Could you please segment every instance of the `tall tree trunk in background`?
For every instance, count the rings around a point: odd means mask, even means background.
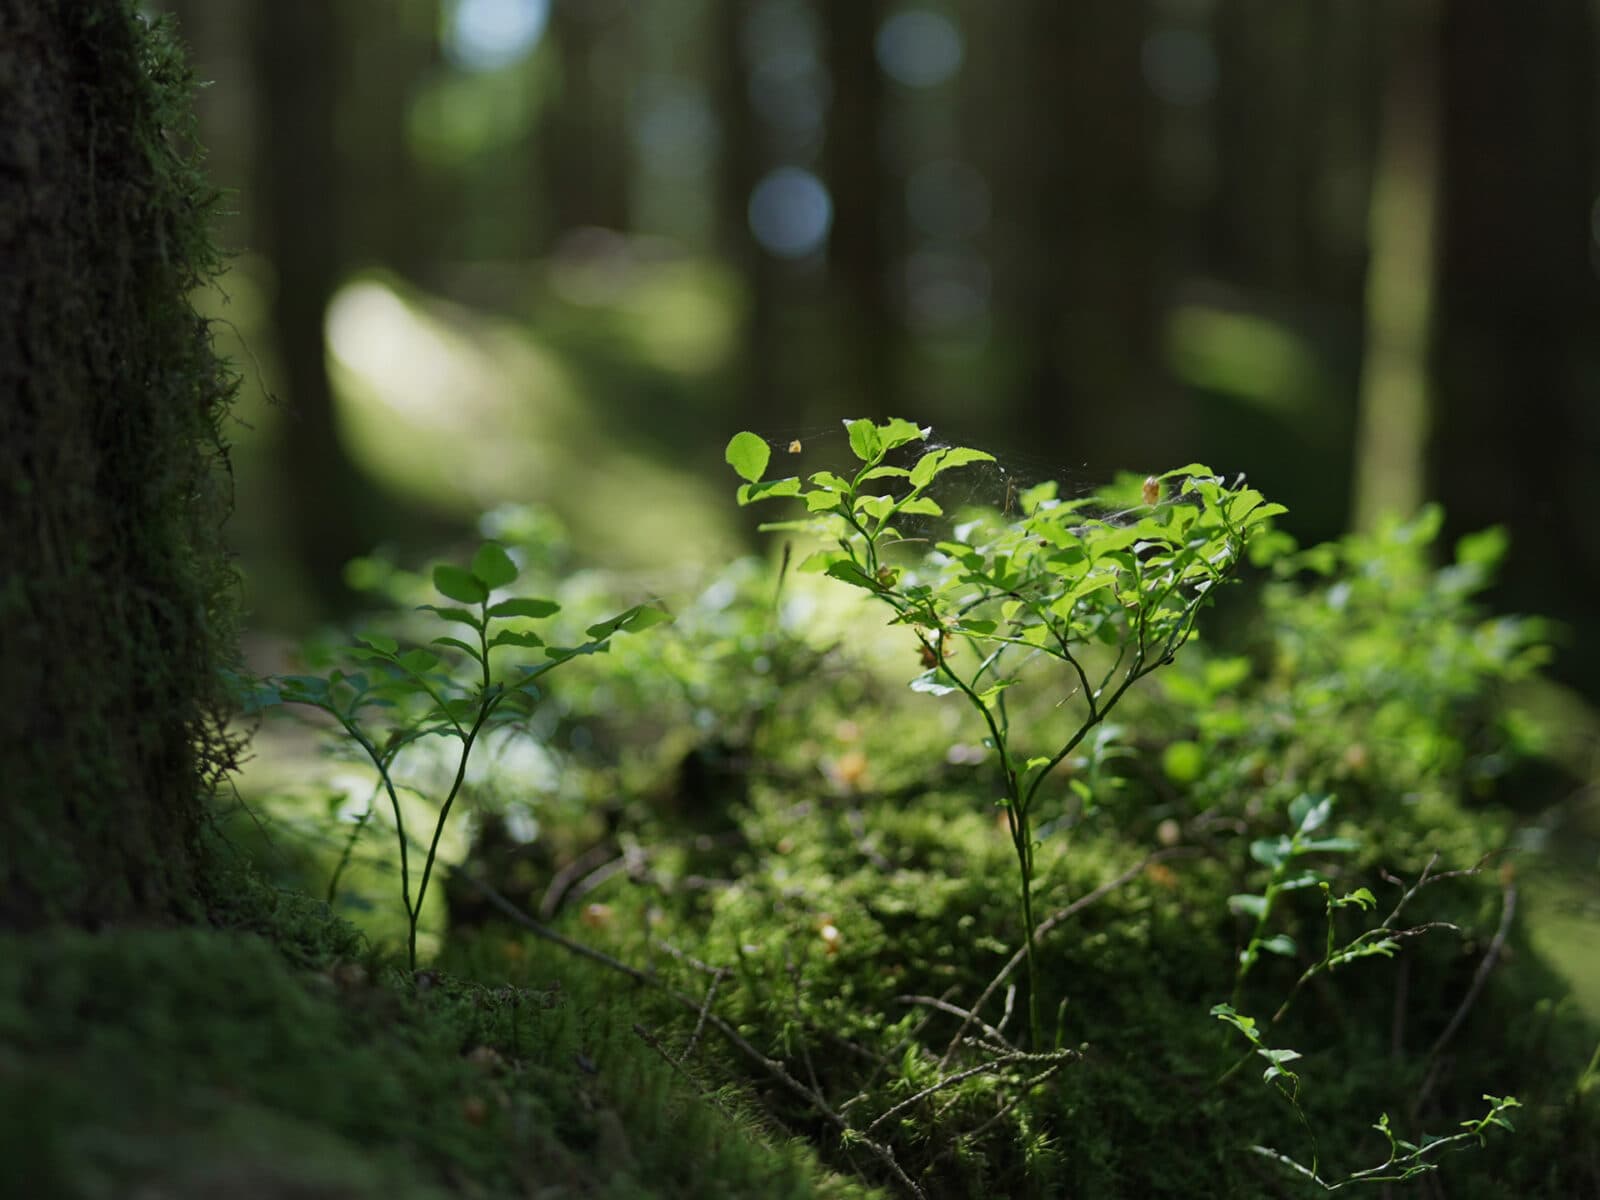
[[[1437,418],[1430,447],[1433,492],[1443,501],[1456,534],[1502,521],[1512,528],[1514,548],[1500,597],[1508,606],[1569,619],[1578,648],[1558,661],[1594,695],[1600,675],[1600,642],[1591,619],[1600,585],[1600,526],[1593,520],[1595,464],[1600,462],[1600,286],[1595,273],[1594,204],[1597,148],[1595,19],[1593,6],[1572,0],[1533,0],[1513,5],[1494,0],[1451,0],[1443,6],[1441,73],[1443,174],[1435,384]]]
[[[439,59],[440,0],[362,0],[346,6],[359,32],[360,51],[349,65],[345,125],[361,130],[361,136],[348,147],[344,210],[362,217],[346,224],[345,258],[353,265],[382,264],[414,282],[425,282],[439,251],[438,228],[446,198],[424,193],[424,181],[410,148],[409,121],[415,92]]]
[[[886,232],[903,205],[888,176],[883,137],[883,78],[874,55],[874,41],[883,12],[880,0],[822,0],[821,13],[823,52],[830,71],[831,95],[824,152],[824,174],[833,199],[833,221],[828,256],[829,283],[844,381],[836,404],[845,412],[882,417],[899,413],[897,375],[902,339],[891,296],[890,276],[897,253]]]
[[[1214,272],[1246,288],[1270,293],[1280,301],[1297,301],[1309,288],[1309,197],[1306,184],[1318,147],[1310,132],[1317,72],[1324,69],[1325,47],[1313,41],[1314,6],[1304,3],[1284,5],[1274,0],[1219,0],[1214,21],[1220,66],[1217,101],[1218,188],[1213,213]]]
[[[252,0],[250,15],[258,114],[254,171],[256,244],[276,269],[270,311],[287,404],[277,455],[291,544],[324,615],[348,610],[351,595],[341,582],[344,563],[371,547],[373,501],[349,455],[338,421],[326,360],[324,329],[326,310],[341,276],[345,207],[335,129],[336,84],[343,68],[337,6],[310,0]]]
[[[1153,269],[1148,225],[1152,204],[1147,132],[1149,100],[1139,67],[1145,27],[1144,5],[1118,0],[1065,4],[1055,0],[1032,0],[1014,34],[1017,69],[1007,74],[1010,97],[1005,122],[1015,125],[997,207],[1000,221],[1010,226],[1009,245],[1002,252],[1012,321],[1020,321],[1023,380],[1020,424],[1037,450],[1091,461],[1095,471],[1168,458],[1175,419],[1153,368]]]
[[[781,363],[782,348],[779,325],[781,279],[778,263],[755,242],[748,223],[748,204],[753,189],[768,167],[760,124],[750,102],[750,74],[744,43],[745,0],[712,0],[711,34],[716,50],[715,106],[720,124],[716,206],[719,250],[741,276],[745,300],[740,329],[740,348],[734,374],[736,398],[731,416],[745,428],[760,430],[793,428],[801,424],[801,404]]]
[[[541,130],[543,178],[555,233],[586,225],[622,230],[629,228],[629,141],[626,117],[628,82],[625,43],[628,15],[621,0],[552,0],[547,36],[559,66],[559,93],[547,107]]]
[[[1429,420],[1428,370],[1436,244],[1435,217],[1438,190],[1437,67],[1438,12],[1434,0],[1413,0],[1387,10],[1383,103],[1370,204],[1366,324],[1359,403],[1352,526],[1370,531],[1384,513],[1410,516],[1423,501],[1426,483],[1426,445]]]
[[[228,505],[218,429],[233,383],[211,353],[208,329],[188,305],[188,292],[216,268],[207,228],[212,197],[193,164],[189,87],[180,56],[121,0],[0,0],[0,425],[0,533],[7,559],[0,599],[0,769],[7,791],[0,809],[0,927],[167,919],[194,912],[204,861],[199,842],[205,777],[228,767],[233,753],[218,724],[218,664],[230,657],[232,581],[218,533]]]

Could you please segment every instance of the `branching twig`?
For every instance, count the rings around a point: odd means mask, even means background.
[[[575,881],[615,854],[615,844],[608,840],[597,844],[581,854],[556,872],[541,899],[538,910],[539,919],[547,922],[555,916],[567,892]]]
[[[768,1057],[747,1040],[728,1022],[705,1007],[701,1001],[676,990],[647,973],[555,932],[525,914],[492,887],[464,872],[460,872],[493,905],[521,927],[574,953],[597,962],[642,983],[655,987],[675,1002],[699,1014],[736,1049],[761,1067],[784,1087],[810,1104],[847,1140],[857,1141],[872,1153],[917,1200],[925,1200],[925,1193],[905,1172],[890,1149],[856,1130],[826,1102],[819,1092],[796,1079],[778,1062]],[[663,942],[657,942],[659,946],[681,960],[714,975],[721,969],[702,963]]]
[[[948,1087],[977,1075],[992,1072],[1017,1062],[1050,1062],[1058,1066],[1080,1056],[1078,1050],[1065,1050],[1046,1055],[1012,1052],[954,1073],[943,1078],[882,1113],[867,1126],[866,1133],[870,1134],[885,1122],[928,1097]]]
[[[633,1031],[694,1088],[699,1095],[711,1103],[730,1120],[736,1120],[735,1115],[714,1092],[704,1087],[690,1072],[684,1062],[674,1057],[654,1034],[641,1024],[636,1022],[632,1026]]]
[[[968,1024],[976,1023],[988,1037],[1008,1051],[1016,1049],[1005,1038],[999,1028],[987,1024],[973,1012],[938,998],[920,995],[903,995],[895,997],[897,1003],[922,1005],[963,1018],[963,1030]],[[1014,996],[1014,987],[1008,990],[1008,996]]]
[[[684,1060],[691,1059],[695,1053],[718,989],[727,972],[720,969],[712,978],[707,990],[695,1027],[684,1053]]]

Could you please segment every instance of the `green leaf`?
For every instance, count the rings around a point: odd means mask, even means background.
[[[1228,1004],[1217,1004],[1210,1011],[1211,1015],[1229,1024],[1241,1032],[1255,1045],[1260,1046],[1260,1038],[1256,1028],[1257,1023],[1254,1018],[1239,1013]]]
[[[800,532],[813,533],[817,531],[818,525],[817,520],[805,519],[761,523],[757,526],[758,532]]]
[[[544,669],[549,669],[572,658],[588,655],[610,653],[610,640],[601,640],[583,644],[577,647],[545,647],[545,654],[551,661],[544,664]]]
[[[856,498],[854,505],[856,511],[865,515],[875,521],[880,521],[886,518],[893,506],[893,497],[886,495],[863,495]]]
[[[1227,897],[1227,906],[1231,912],[1241,915],[1245,915],[1260,919],[1266,908],[1266,899],[1263,895],[1249,894],[1237,894]]]
[[[1275,516],[1289,512],[1287,506],[1277,503],[1268,503],[1252,509],[1244,523],[1244,527],[1248,529],[1260,524]]]
[[[763,482],[754,482],[742,485],[738,489],[736,494],[737,502],[741,505],[746,505],[759,500],[775,498],[797,496],[801,494],[801,483],[797,476]]]
[[[531,648],[536,648],[544,645],[544,640],[532,633],[509,630],[501,630],[489,643],[490,648],[506,645],[513,645]]]
[[[1184,466],[1170,470],[1158,476],[1161,481],[1182,476],[1205,477],[1214,477],[1215,473],[1208,466],[1198,463],[1191,463]]]
[[[329,681],[321,676],[301,675],[274,677],[275,683],[285,701],[320,703],[327,699],[330,689]]]
[[[914,423],[900,418],[893,418],[884,425],[877,428],[883,450],[887,451],[915,440],[926,438],[931,431],[931,427],[920,427]]]
[[[450,599],[465,603],[481,603],[487,599],[489,589],[470,572],[448,564],[442,564],[433,568],[432,577],[434,585],[440,593]]]
[[[1200,744],[1193,741],[1181,740],[1169,744],[1163,752],[1161,761],[1164,774],[1174,783],[1182,785],[1192,784],[1201,777],[1205,767],[1205,753]]]
[[[1277,868],[1287,861],[1294,852],[1294,844],[1290,838],[1283,836],[1267,838],[1253,840],[1249,847],[1250,857],[1259,863],[1270,868]]]
[[[845,425],[847,430],[852,451],[863,462],[873,463],[880,458],[884,450],[882,438],[873,422],[869,420],[846,420]]]
[[[509,617],[544,618],[560,610],[560,605],[552,600],[529,598],[513,598],[498,603],[488,608],[488,616],[493,617]]]
[[[1356,839],[1344,837],[1331,837],[1333,838],[1314,839],[1296,842],[1296,854],[1319,853],[1348,853],[1360,849],[1360,844]]]
[[[1363,910],[1368,911],[1375,909],[1377,901],[1373,893],[1365,887],[1361,887],[1350,893],[1338,898],[1334,903],[1338,906],[1355,905]]]
[[[432,644],[448,646],[462,651],[481,664],[482,658],[478,648],[454,637],[444,636],[432,639]]]
[[[924,455],[912,469],[910,477],[912,485],[919,488],[925,486],[944,471],[975,462],[995,461],[993,455],[977,450],[960,447],[932,451]]]
[[[937,670],[930,670],[911,680],[909,686],[911,690],[936,696],[944,696],[955,692],[956,688],[937,682]]]
[[[843,510],[843,497],[840,493],[824,490],[808,492],[804,498],[808,511],[818,513]]]
[[[911,472],[904,468],[892,466],[878,466],[863,473],[860,478],[862,482],[873,479],[889,477],[904,478],[909,476]]]
[[[394,639],[374,632],[366,632],[357,635],[359,641],[363,642],[385,656],[392,656],[398,651],[398,644]]]
[[[942,516],[944,511],[932,498],[925,496],[917,496],[908,500],[900,506],[899,512],[903,514]]]
[[[914,488],[924,488],[938,473],[939,465],[947,454],[945,449],[930,451],[922,456],[909,472],[909,480]]]
[[[398,658],[397,662],[401,667],[414,674],[422,674],[436,666],[440,661],[438,656],[427,651],[419,649],[413,649]]]
[[[734,435],[727,445],[724,458],[740,477],[753,484],[761,480],[770,460],[771,449],[763,439],[750,432],[741,432]]]
[[[1019,682],[1016,678],[1008,678],[997,682],[979,694],[978,699],[986,706],[1005,690]]]
[[[1280,933],[1259,942],[1260,948],[1274,954],[1285,957],[1292,957],[1297,953],[1297,947],[1293,938],[1286,934]]]
[[[519,572],[515,564],[502,546],[494,542],[486,542],[481,545],[475,554],[471,566],[472,575],[489,590],[506,586],[515,581]]]
[[[1326,822],[1332,811],[1333,797],[1329,796],[1315,797],[1302,793],[1292,801],[1289,810],[1289,818],[1298,833],[1304,834],[1313,832]]]
[[[830,563],[837,561],[841,561],[843,557],[843,552],[836,550],[818,550],[809,555],[793,568],[796,572],[815,573],[824,572]]]
[[[244,715],[253,715],[267,708],[282,704],[284,698],[280,689],[264,681],[263,683],[242,688],[235,693],[235,697]]]
[[[585,630],[586,636],[598,640],[606,638],[617,632],[628,632],[635,633],[672,620],[671,615],[662,609],[641,603],[607,620],[592,625]]]
[[[1336,967],[1361,958],[1376,956],[1392,958],[1399,948],[1398,943],[1391,939],[1384,938],[1377,941],[1350,945],[1337,952],[1329,960],[1330,967]]]
[[[482,630],[483,624],[479,617],[467,610],[453,607],[443,607],[429,604],[418,606],[418,609],[433,612],[444,620],[469,625],[475,630]]]
[[[851,488],[850,482],[835,473],[827,471],[820,471],[810,475],[810,483],[815,486],[833,491],[848,492]]]
[[[852,562],[845,560],[830,563],[825,570],[826,574],[851,585],[875,592],[883,590],[877,581],[868,575]]]

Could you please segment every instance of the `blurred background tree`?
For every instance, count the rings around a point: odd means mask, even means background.
[[[1600,579],[1600,535],[1585,517],[1587,474],[1600,462],[1594,6],[1574,0],[1299,0],[1016,0],[1004,5],[921,0],[170,0],[196,52],[215,177],[239,190],[227,240],[240,251],[225,305],[248,380],[263,395],[238,433],[241,547],[260,624],[301,629],[341,607],[337,563],[371,544],[421,542],[505,499],[551,503],[594,555],[659,570],[680,553],[727,554],[741,537],[717,463],[727,432],[743,425],[786,438],[836,427],[840,416],[904,414],[1089,481],[1193,459],[1241,472],[1292,507],[1291,531],[1308,542],[1435,497],[1458,532],[1504,521],[1514,536],[1503,602],[1564,619],[1575,644],[1561,672],[1600,695],[1600,638],[1585,619]],[[657,497],[652,523],[614,520],[607,497],[624,477]]]

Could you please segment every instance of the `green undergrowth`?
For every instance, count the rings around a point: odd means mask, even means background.
[[[128,1196],[547,1197],[866,1196],[869,1190],[828,1175],[805,1148],[762,1126],[732,1093],[718,1107],[702,1103],[629,1027],[629,990],[570,960],[535,983],[474,982],[438,972],[409,977],[321,904],[235,879],[214,928],[46,934],[5,940],[0,965],[0,1194],[91,1198]]]
[[[1237,598],[1061,761],[1047,768],[1032,811],[1038,1037],[1031,1034],[1014,831],[1001,806],[997,757],[957,698],[904,687],[927,662],[915,634],[834,602],[832,582],[739,564],[664,602],[675,620],[560,674],[523,730],[523,757],[499,748],[465,781],[439,909],[424,920],[448,994],[562,988],[576,1041],[523,1059],[546,1065],[577,1052],[608,1081],[620,1060],[661,1081],[661,1104],[612,1099],[631,1144],[652,1145],[661,1119],[717,1124],[724,1108],[757,1115],[752,1154],[778,1162],[802,1137],[844,1183],[907,1196],[1301,1196],[1438,1163],[1417,1194],[1563,1197],[1596,1191],[1600,1034],[1530,933],[1548,919],[1528,879],[1544,868],[1522,833],[1548,762],[1548,733],[1516,699],[1537,682],[1545,635],[1538,623],[1489,617],[1475,604],[1504,546],[1490,534],[1436,555],[1437,514],[1305,553],[1279,543]],[[364,809],[344,759],[331,823],[295,799],[251,793],[252,828],[297,835],[278,882],[323,894],[382,936],[394,935],[395,830]],[[545,524],[522,512],[485,529],[573,619],[646,598],[594,575],[565,575]],[[1006,693],[1011,726],[1024,739],[1068,720],[1063,698],[1026,675]],[[428,599],[426,577],[367,562],[365,580],[405,609]],[[426,638],[423,619],[397,614],[391,627],[403,643]],[[700,1179],[734,1179],[738,1170],[707,1160]],[[676,1179],[666,1161],[644,1173],[654,1184]]]
[[[1228,993],[1238,932],[1221,901],[1233,885],[1229,870],[1204,856],[1177,854],[1139,869],[1154,847],[1116,836],[1086,835],[1040,859],[1042,915],[1110,887],[1040,940],[1044,984],[1067,1001],[1052,1014],[1051,1045],[1080,1053],[1032,1089],[1027,1086],[1048,1064],[1000,1064],[874,1125],[911,1094],[1004,1053],[969,1043],[941,1067],[962,1020],[932,1001],[970,1005],[1020,943],[1021,928],[1005,886],[1011,847],[1004,829],[972,811],[969,795],[924,793],[915,804],[869,799],[821,802],[808,813],[780,794],[759,795],[743,823],[749,841],[732,882],[711,900],[619,886],[603,891],[604,922],[573,918],[566,932],[627,962],[649,964],[664,987],[704,999],[755,1046],[884,1146],[926,1196],[1314,1195],[1246,1146],[1261,1143],[1307,1158],[1305,1129],[1251,1069],[1218,1086],[1237,1052],[1206,1011]],[[1302,1048],[1303,1103],[1315,1123],[1322,1160],[1355,1169],[1382,1161],[1382,1141],[1370,1126],[1385,1111],[1406,1125],[1453,1133],[1455,1121],[1480,1114],[1483,1091],[1514,1090],[1524,1099],[1515,1134],[1443,1163],[1441,1180],[1451,1196],[1567,1195],[1593,1181],[1596,1164],[1580,1138],[1596,1129],[1596,1105],[1575,1095],[1586,1031],[1571,1011],[1550,1001],[1560,983],[1525,957],[1496,977],[1474,1005],[1455,1051],[1433,1059],[1425,1052],[1458,1007],[1496,917],[1494,880],[1457,880],[1445,901],[1468,937],[1417,949],[1402,984],[1388,960],[1353,964],[1274,1033],[1274,1043]],[[707,1083],[741,1080],[781,1125],[816,1138],[836,1164],[893,1186],[880,1159],[838,1132],[816,1103],[785,1086],[767,1065],[696,1026],[693,1008],[644,989],[636,1001],[676,1055],[694,1047],[696,1075]],[[1019,1050],[1025,1044],[1020,1000],[1007,1005],[1003,987],[982,1014]],[[559,961],[560,951],[506,929],[510,954]],[[1246,998],[1281,997],[1293,977],[1269,970]],[[1394,1052],[1395,1001],[1408,1011]],[[1433,1073],[1420,1113],[1405,1108]]]

